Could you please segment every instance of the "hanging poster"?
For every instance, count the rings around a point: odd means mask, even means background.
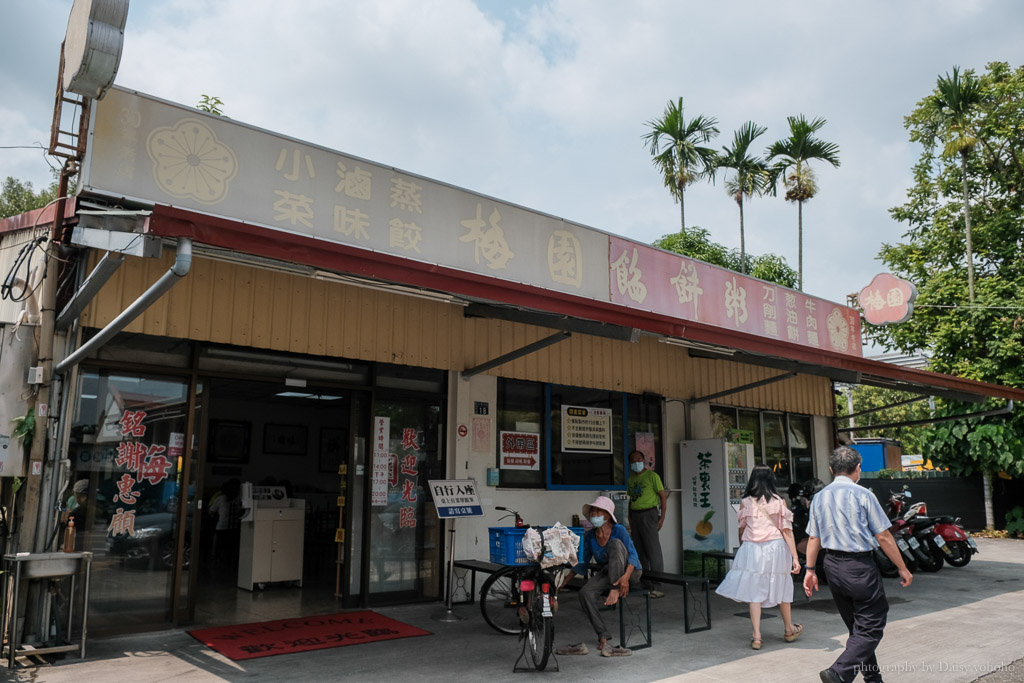
[[[539,449],[540,437],[539,433],[532,433],[509,431],[501,431],[499,440],[500,448],[500,469],[531,470],[535,471],[539,470],[540,456]]]
[[[561,428],[562,451],[568,453],[585,453],[612,454],[612,409],[562,405]]]
[[[731,506],[727,505],[726,492],[724,443],[720,438],[680,442],[682,497],[682,540],[684,550],[718,551],[727,550],[726,532],[729,527],[729,521],[735,514]],[[730,539],[735,544],[739,539]]]
[[[389,433],[390,427],[390,418],[379,416],[374,418],[374,442],[371,479],[371,506],[386,506],[390,474]]]

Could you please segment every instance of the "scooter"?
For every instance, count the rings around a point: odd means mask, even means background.
[[[955,567],[962,567],[969,563],[972,555],[978,552],[977,544],[964,530],[961,519],[948,515],[928,517],[926,503],[922,501],[912,505],[904,512],[907,500],[912,496],[908,486],[904,485],[902,494],[891,493],[889,504],[891,516],[902,514],[908,521],[916,519],[922,533],[928,533],[930,542],[941,549],[943,561]],[[926,528],[925,521],[933,523],[931,530]]]

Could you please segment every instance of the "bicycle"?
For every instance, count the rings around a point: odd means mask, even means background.
[[[542,568],[539,560],[525,565],[509,566],[491,575],[482,585],[480,598],[481,612],[485,622],[500,633],[520,636],[524,641],[524,654],[528,653],[534,670],[544,670],[548,664],[554,641],[553,615],[557,608],[558,575],[561,568]],[[515,515],[516,526],[528,528],[517,511],[502,506],[495,509],[509,512],[501,520]],[[541,534],[542,544],[540,558],[545,554],[544,542]]]

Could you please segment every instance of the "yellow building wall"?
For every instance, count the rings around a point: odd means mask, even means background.
[[[551,329],[497,320],[464,317],[461,306],[259,268],[196,257],[190,273],[129,326],[125,331],[282,351],[462,371],[553,334]],[[636,344],[577,334],[571,338],[491,370],[489,375],[635,393],[650,391],[671,398],[690,399],[775,376],[781,371],[731,361],[690,358],[685,348],[662,343],[646,335]],[[803,375],[721,398],[715,402],[746,407],[830,416],[835,412],[830,381],[821,377]],[[110,322],[173,264],[173,252],[161,260],[129,258],[81,316],[84,326],[101,327]]]

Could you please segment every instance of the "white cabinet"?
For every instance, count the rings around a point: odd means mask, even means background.
[[[290,500],[287,507],[261,507],[258,501],[254,501],[253,520],[241,522],[238,577],[237,587],[252,591],[254,586],[271,582],[294,581],[301,587],[302,580],[304,537],[304,500]]]

